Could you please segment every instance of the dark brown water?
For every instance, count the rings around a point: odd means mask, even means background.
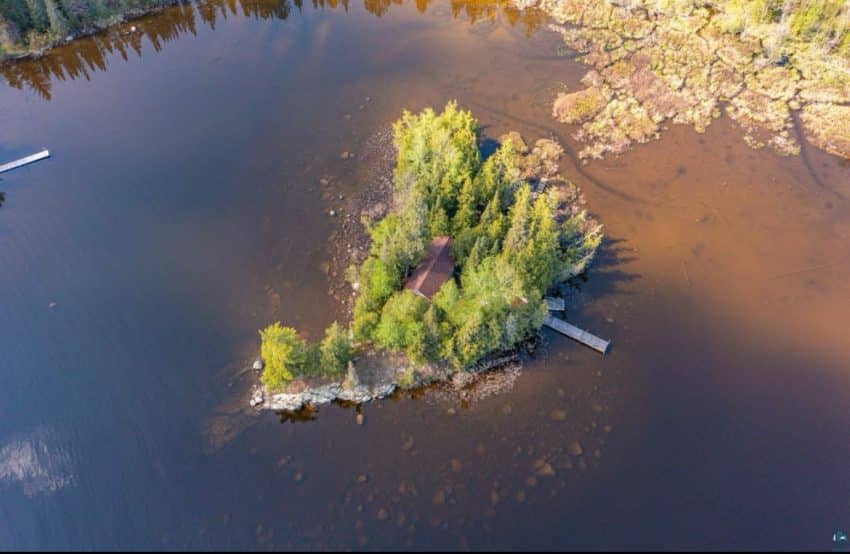
[[[305,424],[242,411],[245,381],[236,377],[257,350],[257,329],[275,318],[316,334],[339,313],[322,268],[335,222],[326,212],[369,185],[361,155],[370,139],[407,108],[415,110],[455,98],[474,111],[490,138],[515,128],[531,139],[556,134],[570,147],[569,130],[550,121],[550,101],[562,81],[575,87],[583,67],[555,54],[559,41],[532,19],[482,3],[356,3],[314,7],[255,0],[194,12],[188,6],[136,22],[143,34],[82,40],[59,49],[45,60],[1,68],[9,85],[0,85],[0,161],[49,146],[55,157],[2,178],[5,202],[0,210],[0,546],[7,548],[389,548],[672,547],[829,548],[834,530],[850,528],[850,248],[850,167],[810,147],[796,159],[748,149],[734,126],[721,118],[702,136],[678,127],[624,156],[563,169],[585,189],[590,208],[608,228],[603,254],[575,295],[570,319],[615,341],[607,358],[548,333],[543,355],[527,366],[511,390],[469,405],[438,391],[364,406],[365,426],[356,425],[353,410],[329,406]],[[353,151],[359,158],[343,162],[340,152]]]

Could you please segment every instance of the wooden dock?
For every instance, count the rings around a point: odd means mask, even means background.
[[[13,170],[18,168],[50,157],[50,154],[48,150],[44,150],[37,153],[18,160],[0,166],[0,174]]]
[[[610,345],[610,342],[595,336],[564,321],[547,314],[543,324],[548,327],[581,343],[600,352],[605,355]]]

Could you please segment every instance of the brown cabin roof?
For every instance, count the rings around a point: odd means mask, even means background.
[[[405,283],[405,288],[430,299],[434,296],[439,289],[452,275],[455,266],[455,262],[451,254],[452,239],[447,236],[439,236],[432,240],[425,255]]]

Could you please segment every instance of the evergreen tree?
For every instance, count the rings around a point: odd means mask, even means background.
[[[320,347],[320,359],[321,373],[326,376],[337,376],[341,375],[346,371],[348,364],[352,357],[352,346],[347,331],[342,328],[336,321],[331,326],[326,329],[324,338]]]
[[[302,372],[308,360],[308,355],[305,342],[299,337],[295,329],[283,326],[277,322],[260,331],[261,339],[261,355],[265,363],[261,381],[269,390],[275,390],[280,388]]]
[[[380,321],[374,335],[374,339],[377,344],[385,348],[405,351],[413,361],[421,362],[425,360],[425,331],[422,319],[424,314],[428,307],[427,302],[421,297],[408,290],[404,290],[393,295],[385,304],[382,311]]]

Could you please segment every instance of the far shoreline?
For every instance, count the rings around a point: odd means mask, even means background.
[[[156,0],[157,3],[149,6],[132,8],[94,21],[75,31],[70,31],[64,36],[49,37],[46,33],[32,38],[30,45],[19,45],[19,49],[6,49],[0,43],[0,63],[12,63],[29,60],[36,60],[47,55],[56,48],[79,39],[90,37],[105,33],[118,27],[146,17],[156,15],[167,9],[183,3],[194,5],[194,1],[187,2],[183,0]],[[138,31],[134,27],[121,34],[131,34]],[[0,38],[3,38],[4,29],[0,26]],[[7,24],[1,17],[0,25]]]

